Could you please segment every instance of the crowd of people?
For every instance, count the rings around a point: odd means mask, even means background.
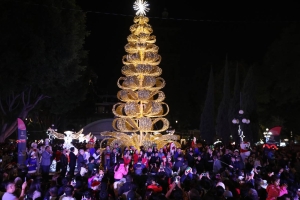
[[[17,170],[2,166],[0,176],[0,195],[3,200],[28,199],[61,200],[127,199],[131,200],[140,199],[152,200],[169,199],[183,199],[187,200],[210,199],[251,199],[255,200],[292,199],[300,199],[300,153],[290,148],[268,149],[261,146],[253,146],[248,157],[244,158],[240,155],[240,149],[232,146],[223,146],[220,142],[218,146],[207,146],[196,144],[191,145],[184,149],[176,148],[170,144],[158,149],[157,147],[122,147],[117,144],[109,146],[102,150],[89,146],[81,145],[76,156],[74,147],[63,149],[62,145],[31,145],[27,152],[27,158],[25,166],[19,166]],[[51,174],[49,169],[54,159],[56,163],[56,172]]]

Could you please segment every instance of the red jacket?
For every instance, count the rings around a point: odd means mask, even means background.
[[[281,197],[283,195],[288,193],[285,187],[281,187],[277,186],[277,188],[275,185],[271,184],[269,184],[266,189],[266,190],[268,194],[267,199],[265,200],[275,200],[278,198],[276,197]]]
[[[162,187],[158,185],[154,185],[152,184],[148,186],[147,185],[147,189],[149,189],[153,190],[154,193],[157,193],[162,192]]]
[[[139,157],[139,155],[135,153],[134,155],[133,153],[133,159],[135,165],[138,161]]]
[[[130,164],[131,159],[130,159],[126,157],[123,158],[124,162],[124,166],[126,166]]]

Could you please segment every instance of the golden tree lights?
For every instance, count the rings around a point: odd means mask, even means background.
[[[114,105],[112,111],[116,117],[113,122],[113,127],[118,132],[104,132],[100,134],[103,136],[109,136],[109,144],[120,143],[129,146],[151,146],[155,143],[159,148],[170,142],[174,142],[177,147],[181,145],[175,141],[180,140],[179,136],[171,134],[163,135],[159,133],[165,131],[169,128],[169,121],[164,116],[168,115],[169,109],[167,104],[163,102],[165,95],[161,90],[165,85],[165,80],[159,77],[162,73],[162,69],[158,66],[161,61],[161,57],[158,53],[158,46],[155,45],[156,37],[151,35],[153,31],[150,25],[148,24],[149,20],[145,15],[148,10],[148,3],[141,0],[137,0],[134,5],[134,9],[137,10],[134,20],[135,24],[130,27],[131,34],[127,37],[128,43],[125,47],[126,54],[122,60],[124,65],[121,70],[124,77],[119,78],[117,85],[121,90],[117,93],[117,97],[121,102]]]

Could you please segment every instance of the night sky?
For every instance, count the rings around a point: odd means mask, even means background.
[[[295,5],[273,5],[264,6],[252,3],[207,5],[198,1],[150,0],[150,12],[146,14],[150,19],[149,23],[153,29],[153,33],[157,38],[156,44],[160,47],[159,54],[163,57],[160,66],[163,70],[161,77],[165,79],[167,84],[163,90],[167,95],[166,101],[170,106],[172,115],[176,111],[174,100],[170,99],[173,87],[178,87],[179,79],[174,77],[179,74],[183,85],[187,83],[186,92],[194,96],[197,110],[201,110],[204,103],[210,69],[212,66],[216,75],[224,68],[225,59],[227,54],[229,62],[243,63],[248,66],[262,63],[265,55],[271,44],[279,38],[283,31],[291,22],[299,20],[299,15]],[[130,34],[129,28],[133,23],[135,12],[132,7],[134,0],[126,0],[122,1],[77,1],[83,10],[87,11],[87,28],[91,35],[87,38],[85,47],[89,52],[89,65],[98,76],[97,91],[101,94],[108,94],[115,95],[118,90],[116,83],[121,74],[122,56],[126,55],[124,47],[127,43],[126,37]],[[188,87],[191,76],[197,76],[197,87]],[[169,19],[161,19],[162,13],[166,8]],[[222,93],[222,85],[215,85],[215,91]],[[234,72],[233,69],[230,73],[232,86],[234,83]],[[193,125],[196,129],[199,124],[198,117]],[[177,98],[186,94],[178,94]],[[214,77],[220,80],[224,77]]]
[[[163,59],[161,66],[164,71],[164,58],[168,55],[163,51],[170,48],[169,44],[162,46],[162,40],[169,34],[164,35],[164,31],[158,31],[163,27],[167,27],[176,28],[177,32],[173,38],[172,43],[176,43],[176,50],[180,56],[180,62],[185,67],[190,67],[195,68],[207,63],[217,63],[225,59],[226,53],[229,60],[242,61],[252,64],[252,63],[261,62],[269,46],[274,40],[278,38],[283,28],[287,26],[290,22],[296,20],[298,15],[295,7],[291,6],[287,8],[276,9],[259,5],[208,5],[202,4],[197,1],[190,1],[186,4],[181,1],[157,0],[150,0],[150,11],[147,15],[150,19],[149,23],[152,27],[157,38],[157,45],[161,48],[159,52]],[[135,13],[132,7],[134,1],[125,0],[127,1],[79,1],[79,5],[87,12],[87,27],[91,35],[87,38],[86,47],[89,51],[89,63],[99,76],[99,84],[108,94],[114,88],[117,78],[121,75],[120,70],[123,65],[121,61],[122,56],[125,55],[124,47],[127,43],[126,38],[130,33],[129,28],[133,23],[133,16]],[[163,10],[167,8],[170,20],[157,19],[161,18]],[[206,84],[208,80],[204,80],[202,84]]]

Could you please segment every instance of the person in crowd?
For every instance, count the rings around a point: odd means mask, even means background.
[[[143,165],[144,165],[148,168],[149,163],[149,159],[148,158],[147,153],[145,153],[142,158],[142,161],[141,161]]]
[[[81,168],[85,163],[87,163],[85,159],[84,160],[85,151],[82,149],[80,149],[78,154],[77,161],[77,168],[79,172]]]
[[[174,153],[173,157],[175,162],[176,162],[178,157],[183,157],[182,153],[181,148],[177,148],[175,152]]]
[[[129,166],[126,166],[125,168],[123,160],[120,159],[117,164],[114,168],[114,180],[117,181],[118,181],[123,178],[123,176],[127,175]]]
[[[137,163],[140,156],[138,155],[140,155],[138,150],[136,148],[134,151],[133,157],[132,155],[133,161],[133,165]]]
[[[98,167],[95,163],[95,161],[94,157],[90,157],[89,159],[89,163],[87,165],[88,170],[88,174],[91,175],[93,170],[97,168]]]
[[[118,196],[121,196],[122,194],[131,190],[134,190],[134,192],[137,188],[137,184],[136,186],[133,182],[133,178],[129,175],[127,175],[126,178],[126,182],[119,188],[118,192]]]
[[[151,178],[151,179],[150,183],[147,187],[148,190],[152,190],[154,193],[158,193],[162,191],[162,187],[159,185],[157,183],[155,179],[156,178]]]
[[[90,154],[90,150],[88,147],[84,152],[83,156],[86,164],[87,162],[88,164],[89,158],[91,156]]]
[[[69,163],[68,164],[68,159],[67,150],[65,149],[64,148],[60,157],[61,168],[61,172],[60,173],[62,177],[65,177],[67,171],[67,167]]]
[[[101,163],[100,159],[101,155],[100,149],[98,149],[93,153],[92,157],[93,156],[95,160],[95,164],[100,165],[100,161]]]
[[[121,148],[120,148],[118,143],[115,143],[114,149],[115,148],[117,153],[119,157],[122,155]]]
[[[59,198],[62,200],[75,200],[77,199],[73,198],[74,191],[74,187],[70,185],[67,185],[64,189],[64,194]]]
[[[208,171],[213,171],[213,165],[214,161],[213,156],[213,152],[211,148],[210,150],[209,146],[205,155],[205,170]]]
[[[128,150],[126,153],[124,152],[123,160],[124,164],[125,167],[130,165],[131,163],[131,158],[130,153]]]
[[[76,156],[74,153],[75,149],[76,148],[72,147],[70,148],[69,159],[69,174],[71,177],[74,176],[74,175],[76,164],[77,157]]]
[[[136,164],[135,163],[133,167],[135,174],[135,175],[139,176],[143,175],[142,174],[143,169],[146,167],[142,162],[142,160],[140,157],[139,160]]]
[[[49,175],[50,167],[51,163],[52,151],[50,146],[46,146],[45,149],[45,151],[43,151],[41,161],[41,166],[42,176],[44,181],[48,181],[49,179]]]
[[[198,155],[195,161],[195,166],[197,170],[198,173],[201,174],[203,172],[205,168],[205,164],[201,157],[201,155]]]
[[[48,194],[49,195],[45,196],[44,200],[55,200],[59,199],[58,192],[58,188],[55,186],[53,186],[49,189]]]
[[[103,153],[104,159],[104,164],[105,170],[109,170],[108,169],[110,166],[111,162],[110,158],[111,160],[111,152],[109,144],[108,146],[107,144],[106,148]]]
[[[177,172],[181,169],[179,168],[182,168],[184,164],[184,162],[183,158],[180,154],[177,158],[173,167],[173,171],[176,172]]]
[[[24,198],[25,194],[25,190],[27,186],[27,182],[26,181],[22,184],[22,188],[21,193],[19,197],[16,197],[14,194],[16,188],[15,187],[15,183],[10,181],[6,181],[8,182],[4,183],[6,192],[3,194],[2,199],[5,200],[15,200]]]
[[[32,151],[29,158],[26,161],[26,165],[28,169],[28,173],[31,174],[35,174],[37,170],[37,165],[38,161],[36,156],[36,152],[34,151]]]
[[[61,156],[62,152],[58,149],[55,151],[55,155],[56,167],[56,172],[60,172],[61,168],[62,164],[61,166]]]
[[[120,158],[120,154],[116,148],[114,148],[112,152],[110,154],[110,158],[111,166],[113,166],[114,167],[117,163]]]
[[[158,152],[154,153],[153,157],[152,155],[150,160],[149,163],[152,164],[156,164],[156,166],[160,166],[161,160],[159,156],[158,157]]]
[[[287,194],[287,185],[284,185],[280,187],[280,179],[277,177],[273,175],[270,182],[267,187],[266,190],[268,195],[266,200],[274,200],[278,198],[279,197],[284,196],[282,195]]]
[[[41,183],[39,179],[35,179],[30,185],[30,187],[27,193],[28,197],[34,200],[38,198],[42,197],[42,192]]]
[[[81,175],[79,176],[83,177],[86,176],[84,175],[88,173],[88,165],[84,163],[83,163],[80,169],[80,171],[79,171],[77,176]]]
[[[214,173],[218,173],[222,167],[221,161],[218,159],[216,155],[214,156],[213,157],[213,171]]]

